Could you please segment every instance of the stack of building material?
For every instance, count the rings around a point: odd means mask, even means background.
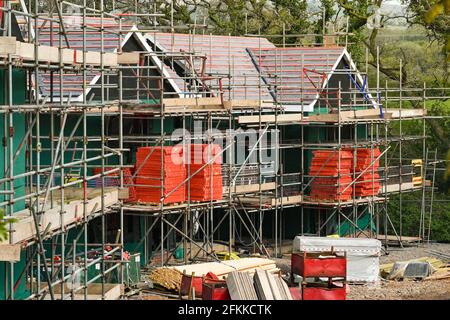
[[[247,272],[243,272],[233,271],[227,276],[226,282],[230,296],[232,300],[258,300],[258,298],[253,282],[251,275]]]
[[[256,292],[258,296],[259,300],[292,300],[292,296],[289,289],[286,284],[280,276],[274,275],[266,271],[260,270],[256,270],[254,277],[254,281]]]
[[[221,166],[222,162],[221,151],[221,147],[216,144],[191,144],[191,163],[188,169],[191,177],[195,172],[196,174],[190,179],[190,199],[194,201],[203,201],[218,200],[222,199],[223,194],[222,175],[222,170]],[[199,169],[200,171],[196,173]]]
[[[185,202],[185,184],[181,184],[186,178],[186,170],[182,160],[183,158],[183,148],[178,146],[168,146],[162,148],[158,147],[144,147],[138,148],[136,155],[136,168],[140,168],[136,178],[136,185],[137,200],[141,202],[152,203],[160,203],[162,194],[164,197],[164,204],[177,203]]]
[[[182,274],[175,270],[165,267],[153,269],[149,275],[149,278],[154,284],[169,290],[177,291],[177,293],[180,289],[182,277]]]
[[[378,148],[373,149],[367,148],[361,148],[356,150],[356,165],[351,167],[354,167],[356,176],[359,176],[362,172],[362,174],[357,180],[355,184],[355,195],[365,197],[363,196],[368,196],[377,195],[379,191],[380,187],[379,181],[380,177],[378,172],[379,164],[379,159],[377,159],[381,153]]]
[[[293,245],[293,252],[297,251],[312,252],[324,252],[333,250],[340,252],[345,252],[347,257],[347,280],[351,282],[377,282],[379,279],[379,258],[381,254],[381,242],[375,239],[357,238],[340,238],[318,237],[310,237],[298,236],[294,238]]]
[[[197,276],[206,276],[208,272],[212,272],[219,277],[220,280],[226,278],[229,273],[233,271],[243,271],[248,272],[252,275],[256,270],[266,270],[271,273],[275,273],[280,270],[276,267],[275,261],[269,259],[261,258],[243,258],[236,260],[230,260],[218,262],[210,262],[177,266],[171,267],[178,271],[182,274],[184,272],[189,275],[193,273]]]
[[[309,173],[312,178],[310,197],[315,200],[345,201],[351,199],[352,191],[352,186],[350,185],[352,181],[351,174],[352,155],[351,152],[334,150],[318,150],[313,152],[313,157],[310,168]]]

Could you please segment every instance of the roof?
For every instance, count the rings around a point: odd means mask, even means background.
[[[315,99],[320,87],[321,89],[325,76],[331,72],[338,59],[342,56],[344,48],[311,48],[295,47],[293,48],[275,48],[249,49],[256,65],[265,81],[271,88],[271,92],[274,99],[283,104],[301,105],[303,100],[303,105],[310,105]]]
[[[269,90],[262,84],[260,96],[260,79],[258,71],[251,58],[247,48],[257,48],[261,47],[270,48],[275,48],[275,46],[265,38],[253,37],[240,37],[230,36],[179,34],[153,32],[146,34],[146,38],[166,53],[171,53],[188,52],[206,56],[205,73],[213,76],[223,76],[222,85],[224,89],[226,98],[237,99],[253,99],[272,100]],[[196,71],[200,73],[201,69],[201,61],[197,58],[194,62]],[[230,82],[227,77],[229,73],[231,77],[232,90],[226,90]],[[217,84],[209,81],[207,85],[217,86]],[[180,84],[180,79],[175,80]]]
[[[83,21],[81,16],[64,16],[63,22],[67,37],[68,43],[67,45],[64,35],[60,37],[59,32],[60,24],[57,18],[53,21],[41,19],[38,20],[37,28],[34,28],[37,33],[40,44],[59,47],[61,38],[61,47],[82,50],[83,48],[83,30],[81,27]],[[115,52],[121,46],[120,39],[118,34],[119,24],[117,20],[113,18],[103,18],[103,26],[105,30],[103,38],[103,47],[105,52]],[[70,97],[73,101],[81,97],[83,92],[83,77],[82,72],[77,73],[73,72],[71,73],[64,73],[62,77],[63,81],[63,97],[66,99]],[[98,52],[102,50],[100,31],[86,28],[86,50]],[[39,84],[40,94],[45,98],[51,96],[51,74],[42,70],[39,75]],[[53,74],[53,96],[57,101],[60,97],[60,77],[58,71]],[[86,17],[85,25],[91,27],[99,28],[102,20],[98,17]],[[86,79],[87,85],[95,83],[96,79],[99,75],[98,71],[94,72],[88,71],[86,75]],[[20,22],[22,25],[23,34],[27,34],[25,18],[21,17]],[[131,25],[122,24],[122,30],[131,29]],[[34,27],[33,19],[32,23]]]
[[[369,100],[369,104],[376,105],[372,98],[363,84],[363,79],[359,73],[355,72],[356,67],[346,49],[342,47],[300,47],[278,48],[265,38],[255,37],[244,37],[161,33],[156,32],[146,34],[146,39],[152,43],[160,50],[170,55],[181,52],[186,52],[206,56],[205,74],[218,75],[223,75],[222,85],[227,98],[229,81],[225,76],[230,74],[232,87],[229,99],[258,99],[276,101],[281,104],[289,111],[313,111],[315,104],[320,100],[324,100],[324,93],[332,96],[333,92],[324,90],[330,82],[331,77],[337,69],[349,68],[349,74],[363,90],[365,99]],[[202,61],[198,58],[194,63],[196,71],[200,74],[202,67]],[[174,79],[181,89],[183,86],[183,78]],[[215,83],[206,83],[213,86]]]
[[[118,20],[113,18],[103,18],[103,27],[105,30],[103,36],[103,46],[104,52],[108,53],[117,52],[119,48],[123,48],[128,41],[133,37],[142,51],[148,52],[152,51],[136,27],[130,24],[123,23],[120,25]],[[61,47],[75,49],[79,50],[83,49],[83,30],[80,26],[84,24],[81,16],[64,16],[63,21],[68,41],[68,45],[63,35],[61,38]],[[66,100],[70,98],[73,101],[82,101],[83,97],[83,75],[80,69],[80,72],[63,73],[63,99]],[[37,29],[40,44],[56,46],[60,46],[59,25],[59,20],[50,22],[40,18]],[[86,27],[86,50],[97,52],[101,51],[102,45],[102,38],[98,29],[101,25],[101,18],[97,17],[87,17],[85,23]],[[48,99],[51,95],[57,102],[60,98],[60,76],[58,72],[55,72],[53,78],[53,94],[51,94],[51,73],[41,69],[39,76],[39,93],[42,97]],[[100,73],[97,69],[86,72],[86,85],[91,86],[97,83],[100,77]],[[21,19],[23,34],[27,33],[27,24],[24,18]],[[161,62],[155,55],[151,57],[156,66],[160,67]],[[169,80],[175,92],[179,92],[177,85]],[[167,68],[164,71],[167,78],[172,72]],[[123,30],[121,38],[119,35],[119,29]],[[86,95],[90,92],[92,88],[88,87]]]

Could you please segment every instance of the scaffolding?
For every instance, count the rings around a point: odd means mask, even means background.
[[[279,258],[295,234],[327,236],[347,225],[345,236],[379,238],[387,251],[391,245],[430,241],[434,182],[439,159],[427,147],[427,100],[450,99],[449,88],[403,88],[400,68],[400,88],[381,87],[377,69],[377,88],[368,89],[368,74],[359,72],[344,48],[305,48],[286,44],[286,34],[279,48],[270,43],[270,36],[248,35],[237,40],[250,42],[251,46],[238,49],[232,36],[221,36],[221,43],[202,26],[190,26],[183,36],[188,46],[177,48],[175,28],[171,22],[171,33],[162,34],[156,26],[134,26],[125,20],[134,15],[105,12],[104,2],[82,5],[61,1],[49,12],[42,13],[38,0],[14,6],[6,1],[1,10],[6,21],[0,54],[0,65],[5,74],[6,102],[2,105],[4,174],[0,178],[2,200],[0,205],[9,223],[9,238],[0,245],[22,252],[19,264],[17,257],[4,261],[2,294],[4,299],[15,299],[22,284],[27,299],[108,299],[127,280],[125,273],[130,264],[127,253],[141,252],[143,264],[162,265],[182,263],[174,257],[178,249],[183,248],[183,264],[219,259],[217,252],[241,250]],[[381,184],[380,193],[358,197],[353,189],[351,200],[323,201],[309,196],[310,186],[318,177],[309,173],[309,159],[314,150],[331,150],[339,153],[360,148],[380,149],[380,155],[371,159],[370,169],[375,177],[374,161],[380,161],[379,177],[371,182]],[[164,188],[164,165],[160,169],[160,201],[152,204],[131,200],[142,167],[136,167],[134,157],[137,147],[151,147],[147,159],[156,149],[177,144],[188,150],[191,144],[213,145],[221,141],[221,151],[195,170],[186,164],[187,177],[171,191]],[[201,170],[212,166],[218,157],[226,159],[221,166],[223,194],[220,200],[197,201],[190,199],[190,182]],[[405,237],[402,228],[402,195],[406,192],[422,192],[421,213],[418,237]],[[399,229],[390,217],[389,198],[396,194],[399,200]],[[24,73],[25,97],[20,102],[14,101],[14,90],[18,86],[17,71]],[[181,187],[187,189],[185,202],[167,204],[164,199]],[[420,135],[406,136],[403,128],[405,120],[420,124]],[[421,154],[404,156],[403,149],[409,143],[420,144]],[[351,181],[344,189],[354,186],[360,177],[354,160]],[[13,32],[15,19],[25,37],[21,42]],[[66,6],[80,11],[75,17],[62,14]],[[23,115],[23,132],[19,136],[17,115]],[[347,45],[347,34],[335,34],[335,38]],[[23,172],[17,172],[18,159],[23,159]],[[176,127],[191,135],[172,134]],[[223,51],[219,57],[213,52],[218,45]],[[157,19],[159,13],[148,13],[145,17]],[[368,226],[359,224],[368,215]]]

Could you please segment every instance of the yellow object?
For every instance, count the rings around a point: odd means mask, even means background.
[[[420,169],[420,172],[418,174],[415,170],[414,173],[414,174],[412,178],[413,186],[419,186],[423,184],[423,164],[422,159],[415,159],[411,161],[411,162],[413,169],[418,168]]]
[[[331,235],[326,236],[329,238],[340,238],[339,234],[333,234]]]
[[[236,260],[241,258],[236,254],[238,253],[232,252],[231,253],[224,251],[220,251],[222,252],[216,252],[217,257],[221,260]]]
[[[443,261],[436,258],[426,257],[421,257],[421,258],[409,260],[407,261],[401,261],[404,262],[427,262],[431,264],[433,268],[437,269],[444,268],[446,267],[446,263],[443,262]],[[387,278],[387,277],[391,271],[394,265],[394,263],[390,263],[386,264],[380,265],[380,274],[383,278]]]

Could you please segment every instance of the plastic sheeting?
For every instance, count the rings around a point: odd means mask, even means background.
[[[351,282],[375,282],[379,280],[379,259],[381,251],[381,241],[374,239],[345,238],[311,237],[298,236],[294,238],[293,245],[293,251],[319,252],[324,251],[330,251],[333,246],[333,251],[346,252],[347,256],[347,280]]]

